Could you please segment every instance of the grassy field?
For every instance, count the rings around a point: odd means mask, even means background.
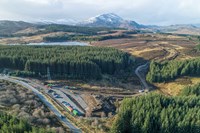
[[[158,91],[165,94],[174,96],[178,95],[183,88],[189,85],[193,85],[199,83],[200,83],[200,78],[198,77],[184,77],[182,78],[176,79],[175,81],[164,83],[159,83],[153,84],[158,88],[157,92]]]

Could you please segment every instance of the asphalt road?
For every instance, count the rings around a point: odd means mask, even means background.
[[[0,76],[0,79],[6,80],[11,82],[19,84],[23,86],[28,89],[32,90],[41,100],[46,106],[48,106],[49,109],[56,115],[58,119],[68,127],[70,128],[71,132],[76,133],[81,133],[81,130],[76,127],[71,123],[70,122],[67,118],[60,118],[62,117],[59,117],[63,115],[49,102],[43,94],[33,87],[27,83],[24,82],[16,79],[10,78],[6,76]]]
[[[137,68],[135,71],[136,76],[137,75],[141,82],[144,88],[142,89],[146,90],[144,89],[148,90],[150,89],[150,88],[147,83],[145,78],[141,76],[140,72],[143,70],[147,69],[149,64],[150,63],[147,63],[138,67]]]

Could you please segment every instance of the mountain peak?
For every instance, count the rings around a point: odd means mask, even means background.
[[[106,13],[108,14],[103,14],[96,16],[100,18],[114,19],[123,20],[121,17],[116,14],[112,13]]]
[[[87,23],[93,23],[98,21],[110,23],[115,23],[119,21],[123,21],[123,19],[117,15],[113,13],[107,13],[109,14],[104,14],[98,15],[89,19],[84,22]]]
[[[142,28],[143,26],[136,23],[137,22],[125,20],[119,16],[114,13],[106,13],[108,14],[104,14],[98,15],[82,22],[77,25],[79,25],[83,26],[96,27],[103,27],[120,28],[133,29]]]

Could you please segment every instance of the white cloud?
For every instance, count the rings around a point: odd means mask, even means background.
[[[185,23],[200,23],[200,0],[0,0],[0,19],[17,19],[28,20],[49,19],[47,20],[62,19],[73,18],[79,20],[83,20],[98,14],[113,12],[125,18],[135,20],[141,23],[150,24],[162,24]]]
[[[52,1],[48,0],[24,0],[24,1],[33,3],[38,4],[48,4]]]

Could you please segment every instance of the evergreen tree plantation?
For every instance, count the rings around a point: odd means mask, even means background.
[[[56,78],[78,78],[80,79],[89,78],[100,79],[102,74],[107,74],[112,75],[116,74],[120,71],[128,71],[130,67],[132,67],[134,63],[134,58],[129,54],[118,50],[113,48],[109,48],[77,46],[0,46],[0,68],[8,68],[16,70],[20,70],[18,74],[21,75],[30,75],[39,76],[47,74],[47,68],[49,68],[51,75]]]
[[[200,76],[200,58],[195,58],[197,59],[193,59],[181,61],[177,61],[177,60],[160,63],[152,61],[150,65],[150,69],[147,76],[147,80],[152,83],[153,82],[162,82],[172,80],[182,76]]]
[[[199,96],[200,94],[200,84],[195,84],[197,85],[189,86],[185,87],[182,91],[180,95],[189,96]]]
[[[155,94],[148,94],[148,95],[124,100],[120,108],[120,110],[114,123],[111,130],[112,133],[200,133],[200,97],[194,96],[185,96],[169,97],[161,95]]]

